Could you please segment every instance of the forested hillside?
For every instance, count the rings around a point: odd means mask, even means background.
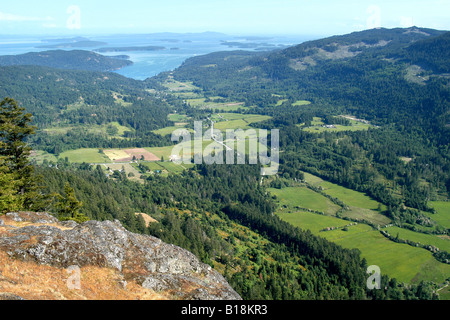
[[[282,128],[281,138],[287,151],[282,157],[282,162],[287,164],[283,169],[291,174],[301,168],[335,181],[369,193],[386,203],[395,204],[390,199],[400,192],[410,206],[426,210],[426,199],[436,198],[436,192],[447,198],[450,187],[448,147],[449,143],[448,109],[449,103],[449,81],[447,76],[437,71],[444,70],[449,57],[449,51],[444,50],[449,42],[447,33],[427,29],[411,28],[371,30],[309,42],[280,51],[268,53],[225,52],[189,59],[173,73],[174,78],[183,81],[191,81],[211,96],[219,96],[232,100],[245,101],[245,105],[252,108],[251,112],[271,115],[274,119],[262,126],[269,128]],[[355,132],[340,133],[324,132],[318,136],[304,131],[315,117],[332,119],[342,114],[350,114],[357,118],[367,120],[378,126],[376,130],[370,129],[367,133]],[[429,45],[435,53],[427,54],[428,63],[423,62],[420,51]],[[421,73],[412,75],[408,71],[412,63],[421,64]],[[294,108],[294,101],[309,100],[311,105]],[[401,157],[413,158],[414,162],[402,163]],[[273,107],[279,99],[284,99],[281,105]],[[426,67],[440,65],[443,69]],[[396,190],[399,182],[402,190]]]
[[[82,50],[74,50],[70,51],[60,50],[49,50],[51,51],[36,52],[32,52],[20,55],[16,55],[0,56],[0,66],[28,65],[32,65],[50,67],[73,70],[106,71],[113,71],[132,64],[132,61],[104,56],[96,53]]]

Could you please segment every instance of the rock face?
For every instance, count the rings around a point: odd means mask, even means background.
[[[0,249],[6,252],[9,256],[19,260],[33,262],[60,268],[95,266],[115,269],[123,276],[122,287],[126,288],[127,281],[135,281],[143,287],[158,292],[169,292],[173,299],[195,299],[204,300],[223,299],[230,300],[241,299],[239,295],[233,290],[222,276],[208,265],[201,263],[192,253],[179,247],[165,243],[159,239],[151,236],[135,234],[128,231],[117,221],[90,221],[80,224],[73,222],[60,222],[52,216],[46,213],[21,213],[8,213],[4,218],[5,222],[0,227],[8,230],[0,238]],[[8,225],[8,221],[16,222],[16,225]]]

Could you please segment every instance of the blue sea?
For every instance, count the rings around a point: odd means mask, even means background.
[[[87,50],[94,51],[99,48],[152,46],[164,47],[164,49],[155,51],[136,51],[102,52],[103,55],[112,56],[125,55],[134,63],[115,72],[127,77],[139,80],[143,80],[163,72],[173,70],[181,65],[188,58],[213,52],[232,50],[264,51],[281,49],[307,41],[319,38],[312,36],[298,35],[236,36],[210,32],[203,33],[171,33],[100,35],[94,35],[75,37],[52,37],[0,35],[0,55],[15,55],[30,52],[36,52],[59,49],[68,50]],[[83,46],[77,47],[78,41],[97,41],[103,43],[87,47]],[[53,46],[59,46],[54,48],[44,48],[41,46]]]

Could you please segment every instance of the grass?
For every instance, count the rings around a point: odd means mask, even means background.
[[[253,114],[248,114],[226,113],[221,113],[220,115],[216,115],[212,116],[212,121],[219,121],[214,124],[214,128],[222,131],[229,129],[241,129],[245,130],[251,128],[249,125],[253,123],[264,121],[272,118],[269,116]]]
[[[278,211],[278,216],[283,220],[290,223],[295,226],[302,228],[300,229],[309,230],[315,234],[319,234],[320,231],[328,227],[342,227],[350,223],[349,222],[335,217],[323,215],[317,215],[319,214],[303,211],[299,211],[291,213]]]
[[[198,98],[199,97],[195,98],[187,99],[187,102],[193,107],[199,108],[201,109],[222,110],[235,111],[239,109],[245,110],[249,107],[245,107],[243,102],[236,102],[238,101],[230,102],[214,102],[213,100],[209,101],[208,102],[206,98],[202,97]]]
[[[349,189],[327,181],[323,180],[320,184],[324,191],[326,193],[341,200],[347,205],[361,208],[368,209],[376,210],[380,203],[366,195],[360,192]],[[382,208],[383,210],[386,208]]]
[[[272,194],[276,195],[277,201],[281,207],[285,206],[287,210],[293,210],[297,207],[304,208],[308,208],[314,210],[323,212],[326,214],[332,215],[336,213],[340,208],[339,206],[333,203],[327,198],[322,195],[311,190],[305,187],[288,187],[280,189],[270,188],[267,190]]]
[[[306,127],[302,124],[297,125],[305,131],[313,133],[330,132],[354,131],[367,130],[373,126],[356,120],[348,119],[351,123],[351,125],[347,126],[335,124],[333,128],[329,128],[323,127],[324,123],[322,118],[318,117],[314,117],[310,127]]]
[[[379,212],[377,209],[386,210],[386,207],[382,204],[366,195],[360,192],[349,189],[327,181],[308,173],[304,172],[305,181],[310,184],[316,187],[321,187],[325,193],[340,200],[348,206],[349,206],[349,210],[342,212],[343,217],[348,217],[354,219],[366,220],[381,226],[391,223],[391,220]]]
[[[309,101],[303,100],[299,100],[295,102],[291,105],[294,106],[300,106],[309,105],[312,103]]]
[[[57,157],[54,155],[41,150],[37,150],[32,152],[31,158],[35,160],[38,164],[42,164],[43,161],[46,160],[50,162],[50,161],[56,163],[57,161]]]
[[[393,226],[385,229],[388,232],[395,237],[398,233],[399,239],[409,240],[423,244],[427,245],[431,245],[445,251],[450,252],[450,239],[441,238],[435,235],[421,233]]]
[[[396,243],[386,238],[377,230],[363,223],[348,225],[353,222],[328,215],[323,215],[306,211],[301,209],[294,210],[299,207],[326,212],[328,206],[328,213],[333,213],[333,208],[326,203],[327,198],[305,187],[292,187],[280,189],[268,189],[271,193],[277,195],[279,206],[277,214],[281,219],[303,229],[309,230],[314,234],[325,238],[346,248],[356,248],[360,250],[361,254],[367,261],[368,265],[378,265],[382,272],[403,282],[410,283],[417,283],[423,280],[443,283],[450,273],[450,266],[436,260],[429,251],[419,247],[413,247],[407,244]],[[353,218],[365,219],[382,226],[391,221],[377,211],[379,203],[364,194],[326,181],[309,173],[305,173],[306,182],[317,187],[322,187],[326,193],[341,200],[351,208],[341,215]],[[400,238],[435,246],[449,252],[450,240],[394,227],[388,227],[388,232],[395,236],[398,231]],[[445,222],[448,215],[448,202],[432,202],[438,213],[434,215]],[[335,227],[335,230],[327,231],[321,231],[329,227]],[[344,231],[343,226],[348,226]],[[443,290],[444,296],[447,291]]]
[[[101,134],[116,138],[122,138],[125,132],[125,131],[129,131],[133,132],[135,130],[121,125],[117,122],[111,122],[106,124],[100,125],[93,125],[75,126],[59,127],[55,127],[43,129],[43,131],[51,135],[65,135],[69,131],[75,129],[80,129],[88,133]],[[111,125],[117,128],[117,133],[111,136],[107,132],[107,128]]]
[[[170,114],[168,115],[168,119],[169,121],[178,122],[182,122],[187,120],[188,118],[188,116],[187,115],[175,114]]]
[[[60,154],[59,158],[65,159],[67,157],[70,162],[77,163],[84,163],[82,162],[91,163],[111,163],[111,160],[104,154],[99,152],[99,149],[95,148],[91,149],[84,148],[75,150],[67,151]]]
[[[167,127],[152,131],[153,133],[158,134],[162,136],[170,135],[176,130],[182,128],[182,126],[171,126]]]
[[[387,239],[376,230],[365,224],[359,224],[347,227],[348,231],[340,229],[323,232],[319,231],[329,226],[341,227],[349,224],[351,222],[333,217],[306,212],[299,211],[294,213],[286,213],[278,212],[279,217],[295,226],[305,229],[309,229],[314,234],[325,238],[346,248],[358,248],[361,252],[361,256],[367,260],[368,265],[378,265],[382,272],[403,282],[409,283],[413,282],[417,283],[423,280],[434,281],[441,284],[447,278],[450,273],[450,266],[439,262],[432,257],[431,253],[421,248],[412,247],[406,244],[398,244]]]
[[[429,205],[436,210],[436,214],[425,213],[440,225],[446,228],[450,228],[450,202],[448,201],[431,201],[430,200]]]

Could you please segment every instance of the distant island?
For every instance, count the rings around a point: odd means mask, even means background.
[[[53,39],[53,38],[48,39],[44,39],[40,40],[43,42],[58,43],[65,43],[83,41],[89,41],[90,39],[83,37],[75,37],[71,38],[57,38]]]
[[[61,49],[64,48],[89,48],[108,45],[107,44],[107,43],[99,41],[84,40],[80,40],[82,41],[79,41],[63,43],[50,44],[38,46],[35,48]]]
[[[103,52],[101,53],[110,52],[117,52],[136,51],[156,51],[163,50],[167,49],[165,47],[157,46],[130,46],[126,47],[106,47],[93,50],[96,52]]]
[[[73,50],[69,51],[63,50],[49,50],[51,51],[34,52],[18,55],[10,55],[0,56],[0,66],[28,65],[32,65],[74,70],[100,71],[104,72],[117,70],[132,64],[132,61],[111,57],[104,56],[94,52],[82,50]]]

